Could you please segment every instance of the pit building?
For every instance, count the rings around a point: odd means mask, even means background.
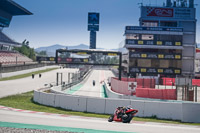
[[[145,6],[141,5],[141,16],[139,19],[139,26],[125,26],[125,47],[129,50],[127,58],[128,65],[124,68],[126,72],[134,77],[138,74],[144,76],[168,76],[172,77],[179,76],[194,76],[195,72],[196,38],[196,10],[194,6],[194,0],[176,0],[172,1],[170,0],[166,0],[166,3],[163,4],[163,6]]]

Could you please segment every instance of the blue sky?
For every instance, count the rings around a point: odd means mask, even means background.
[[[13,0],[24,7],[33,13],[33,15],[27,16],[17,16],[13,17],[12,21],[9,28],[5,28],[4,31],[5,33],[16,41],[21,42],[25,39],[29,40],[30,46],[35,48],[57,44],[61,44],[67,46],[71,46],[81,44],[81,43],[89,45],[89,31],[87,31],[87,18],[88,12],[100,12],[100,30],[97,34],[97,47],[109,49],[118,48],[120,43],[120,42],[124,40],[124,30],[126,25],[139,25],[140,9],[138,3],[142,2],[149,5],[150,1],[152,5],[161,5],[166,0]],[[197,42],[200,42],[200,23],[200,0],[195,0],[195,3],[198,4],[197,9],[197,19],[199,20],[197,24]]]

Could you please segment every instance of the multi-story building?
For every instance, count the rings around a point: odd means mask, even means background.
[[[125,31],[125,36],[126,38],[125,43],[125,47],[129,50],[128,67],[128,71],[131,75],[135,75],[139,73],[144,76],[147,75],[154,76],[161,75],[165,76],[169,75],[175,77],[176,75],[189,76],[193,76],[195,72],[195,65],[196,29],[196,10],[194,7],[194,0],[175,0],[172,4],[171,0],[166,0],[166,4],[161,7],[155,6],[145,6],[141,5],[141,16],[139,20],[139,26],[126,26]]]

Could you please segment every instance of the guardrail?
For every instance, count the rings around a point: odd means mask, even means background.
[[[72,86],[76,86],[80,84],[81,83],[87,82],[86,81],[87,79],[91,73],[92,69],[91,69],[84,75],[82,76],[84,77],[82,77],[78,80],[68,84],[64,85],[54,86],[50,87],[50,91],[53,93],[61,94],[65,94],[63,91],[72,87]]]

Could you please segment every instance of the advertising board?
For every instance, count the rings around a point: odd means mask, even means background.
[[[99,31],[99,25],[88,25],[88,31]]]
[[[143,6],[141,7],[142,13],[142,18],[148,17],[152,17],[167,18],[184,19],[195,19],[195,8],[179,7],[157,7],[147,6]]]
[[[55,61],[55,57],[45,57],[37,56],[36,59],[38,61]]]
[[[96,24],[99,24],[99,13],[94,13],[90,12],[89,14],[88,12],[88,24],[94,24],[92,25]]]

